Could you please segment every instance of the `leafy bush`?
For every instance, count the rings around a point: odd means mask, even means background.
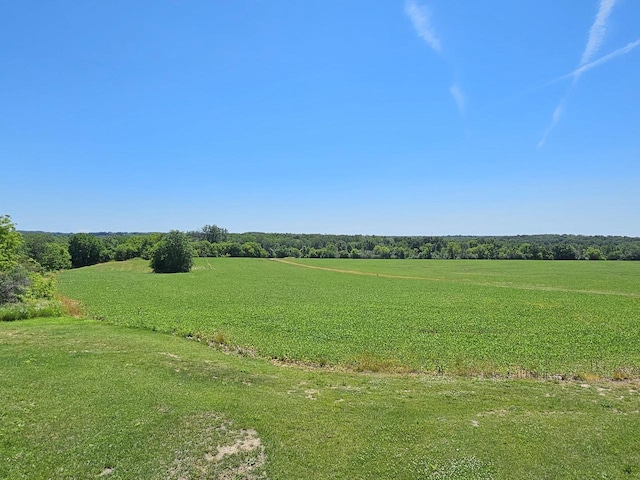
[[[53,299],[55,288],[55,278],[52,276],[45,276],[31,266],[27,264],[30,268],[18,263],[13,269],[6,271],[0,271],[0,305],[9,304],[16,304],[22,302],[36,301],[42,299]]]
[[[54,298],[55,288],[56,285],[54,276],[49,275],[45,275],[35,272],[30,272],[29,277],[31,284],[23,296],[23,300],[34,300],[45,299],[49,300]]]
[[[0,305],[18,303],[27,292],[32,282],[32,279],[27,269],[21,265],[16,265],[12,268],[5,271],[0,271]]]
[[[194,253],[187,235],[180,231],[172,230],[165,237],[157,246],[153,253],[150,263],[151,267],[155,273],[168,273],[189,272],[193,264],[193,259]]]
[[[54,277],[44,275],[42,266],[35,260],[24,255],[22,249],[24,242],[22,235],[17,231],[9,216],[0,216],[0,321],[6,321],[43,316],[59,315],[62,311],[60,304],[53,300],[55,285]],[[50,244],[45,242],[46,236],[34,236],[35,241],[30,243],[30,250],[43,256]],[[66,247],[61,245],[62,249],[66,251]],[[57,248],[56,254],[62,251]]]

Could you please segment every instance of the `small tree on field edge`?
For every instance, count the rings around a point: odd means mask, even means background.
[[[172,230],[161,240],[154,250],[150,263],[152,270],[156,273],[170,273],[189,272],[193,264],[193,259],[194,253],[187,235],[181,231]]]

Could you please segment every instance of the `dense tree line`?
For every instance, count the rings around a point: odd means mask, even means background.
[[[265,257],[342,258],[421,259],[510,259],[533,260],[640,260],[640,238],[612,236],[552,235],[536,235],[481,237],[463,236],[394,236],[260,233],[229,233],[226,229],[213,225],[205,225],[201,230],[184,233],[194,254],[201,257]],[[155,251],[168,235],[159,233],[96,233],[56,234],[37,232],[24,232],[23,252],[46,270],[55,270],[134,258],[152,259]]]
[[[512,259],[535,260],[605,260],[640,260],[640,238],[613,236],[545,235],[486,237],[456,236],[388,236],[354,235],[290,234],[244,233],[242,234],[228,234],[227,241],[240,246],[248,242],[259,244],[271,257],[343,258],[444,259]]]

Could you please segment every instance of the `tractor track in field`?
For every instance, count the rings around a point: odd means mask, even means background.
[[[640,298],[640,294],[625,292],[577,289],[539,285],[515,285],[511,283],[503,282],[475,282],[471,280],[465,279],[458,280],[439,277],[428,277],[418,276],[398,275],[342,269],[309,265],[278,258],[271,259],[271,261],[304,268],[346,274],[394,279],[417,280],[451,283],[459,283],[469,285],[527,290],[557,292],[619,296],[631,298]]]

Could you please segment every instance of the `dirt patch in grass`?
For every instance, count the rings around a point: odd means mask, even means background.
[[[99,475],[100,477],[110,475],[113,471],[114,469],[111,467],[105,467],[101,472]]]
[[[181,447],[175,451],[174,459],[157,478],[173,480],[198,479],[235,479],[258,480],[267,478],[264,468],[266,461],[265,449],[256,431],[252,429],[236,429],[231,421],[227,420],[216,414],[207,413],[187,418],[177,433],[180,438]]]

